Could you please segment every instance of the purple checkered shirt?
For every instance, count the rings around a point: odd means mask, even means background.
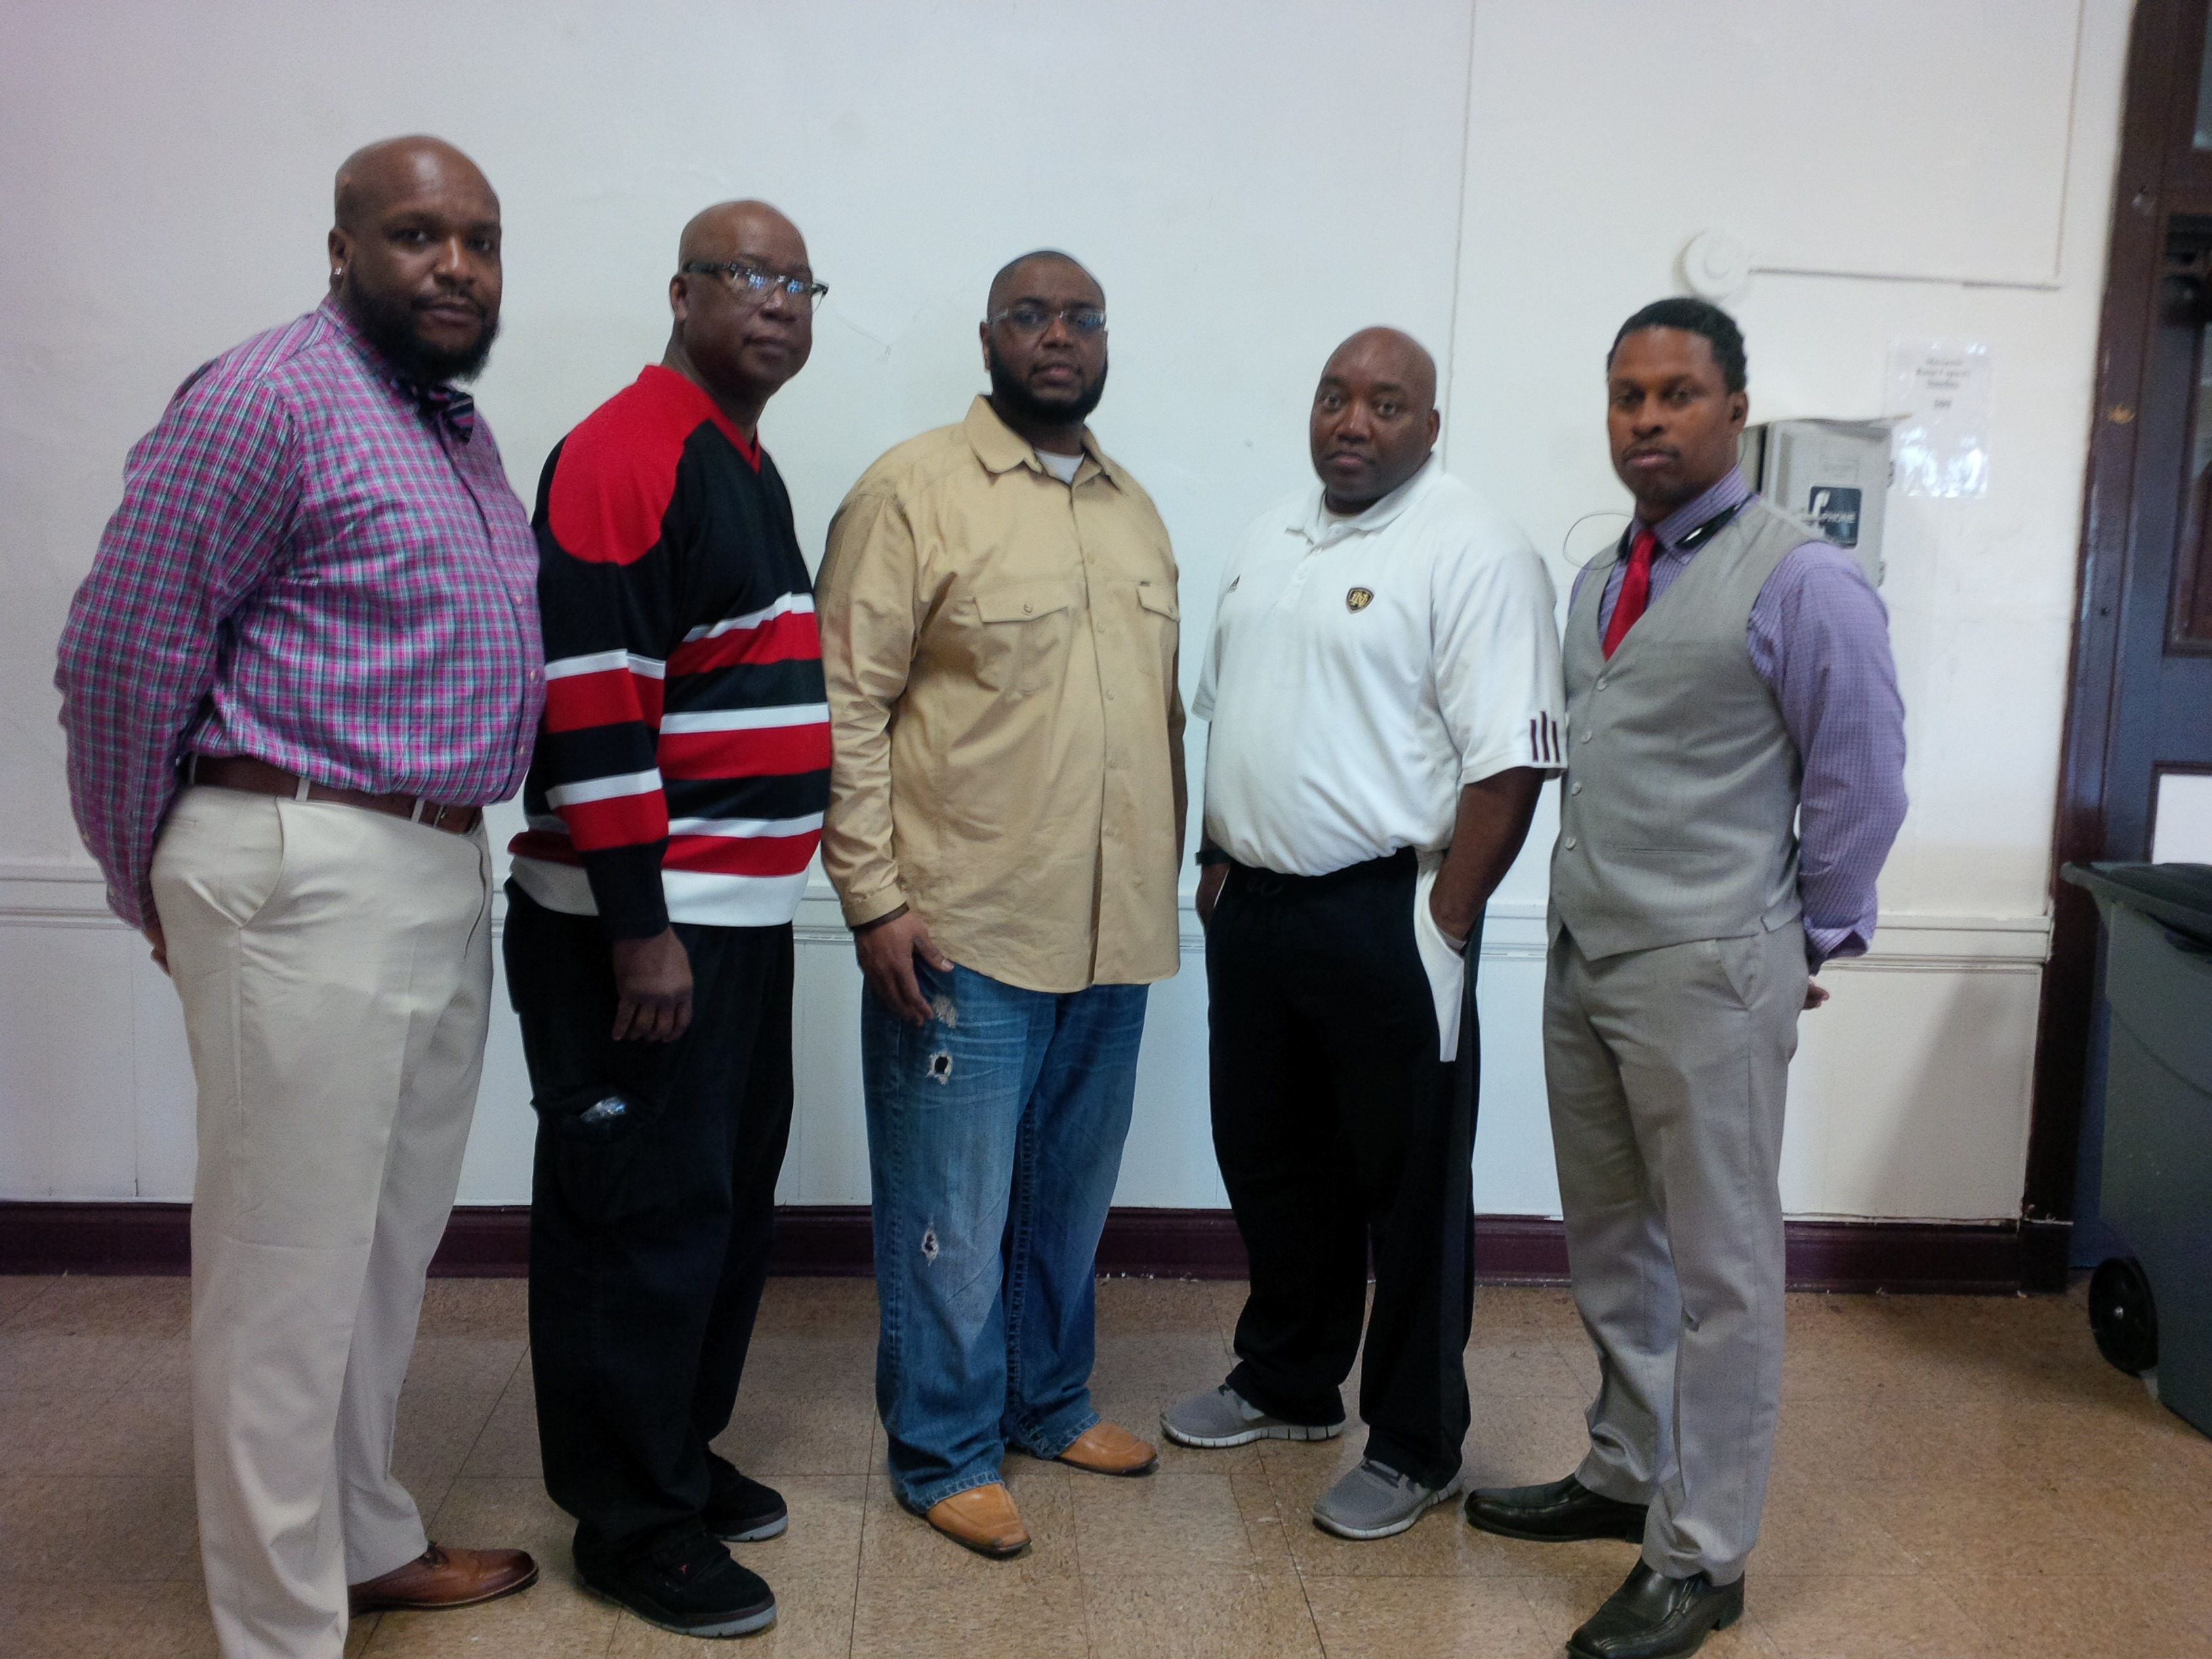
[[[466,442],[424,410],[332,301],[301,319],[247,341],[197,372],[126,460],[125,495],[73,603],[58,651],[72,804],[80,831],[106,878],[110,906],[135,927],[155,919],[148,871],[183,756],[250,756],[326,786],[422,795],[447,805],[476,805],[511,796],[523,783],[544,695],[534,536],[483,422]]]
[[[1808,957],[1815,967],[1830,957],[1864,954],[1876,929],[1877,878],[1905,817],[1903,710],[1889,642],[1885,607],[1851,554],[1827,542],[1808,539],[1784,556],[1762,586],[1750,615],[1746,640],[1755,671],[1773,695],[1802,763],[1799,819],[1801,890]],[[1732,469],[1725,477],[1652,527],[1660,548],[1652,559],[1649,604],[1656,604],[1696,555],[1679,540],[1714,517],[1755,495],[1740,471]],[[1625,558],[1613,566],[1595,620],[1601,638],[1608,624],[1627,568]]]

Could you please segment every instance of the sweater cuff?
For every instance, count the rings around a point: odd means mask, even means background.
[[[610,938],[617,939],[639,939],[656,937],[670,925],[660,868],[667,842],[664,840],[582,854],[582,858],[599,915]]]

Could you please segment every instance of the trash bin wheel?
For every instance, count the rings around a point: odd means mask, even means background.
[[[2096,1344],[2102,1356],[2117,1369],[2130,1376],[2140,1376],[2155,1367],[2158,1356],[2157,1318],[2152,1289],[2138,1261],[2133,1257],[2106,1258],[2094,1272],[2089,1288],[2089,1320]]]

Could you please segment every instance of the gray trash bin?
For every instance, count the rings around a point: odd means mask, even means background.
[[[2101,1351],[2123,1370],[2154,1373],[2154,1386],[2161,1402],[2202,1431],[2212,1434],[2212,865],[2067,864],[2061,876],[2095,895],[2106,927],[2106,991],[2111,1015],[2106,1079],[2102,1216],[2135,1254],[2101,1263],[2091,1282],[2091,1322]]]

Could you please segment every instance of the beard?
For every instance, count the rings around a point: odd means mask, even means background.
[[[390,297],[371,294],[355,283],[349,272],[343,289],[347,309],[372,346],[405,380],[423,386],[472,380],[483,368],[498,332],[496,320],[488,322],[470,347],[459,349],[441,349],[423,341],[416,330],[416,302],[404,297]]]
[[[1085,420],[1101,401],[1107,378],[1107,368],[1103,365],[1097,380],[1087,387],[1072,395],[1048,398],[1039,396],[1004,368],[994,354],[989,364],[993,400],[1001,408],[1036,423],[1058,425],[1075,423]]]

